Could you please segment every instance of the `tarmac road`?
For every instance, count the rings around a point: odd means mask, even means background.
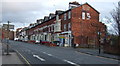
[[[95,56],[90,55],[78,52],[73,49],[66,48],[56,47],[50,47],[42,45],[37,44],[36,46],[36,44],[32,44],[21,42],[14,41],[10,41],[10,44],[11,48],[15,50],[21,54],[19,55],[22,55],[28,64],[68,64],[78,66],[86,66],[86,64],[90,66],[93,66],[93,64],[96,66],[100,66],[98,65],[102,64],[102,66],[106,66],[106,64],[108,65],[109,63],[109,66],[119,66],[115,64],[118,64],[118,60],[109,59],[101,57]]]

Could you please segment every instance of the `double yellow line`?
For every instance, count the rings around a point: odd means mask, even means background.
[[[32,66],[28,60],[20,53],[16,50],[16,51],[25,61],[29,66]]]

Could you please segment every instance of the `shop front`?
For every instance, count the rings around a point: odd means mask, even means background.
[[[60,42],[60,46],[69,47],[73,46],[72,45],[72,37],[71,39],[72,35],[71,37],[71,32],[62,32],[59,36]]]

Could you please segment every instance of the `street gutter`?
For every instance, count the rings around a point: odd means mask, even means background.
[[[22,62],[26,65],[27,63],[28,66],[32,66],[28,60],[20,53],[16,50],[15,50],[18,56]]]
[[[79,51],[77,49],[77,53],[78,52],[90,55],[95,56],[102,57],[114,60],[119,61],[120,61],[120,58],[114,58],[101,55],[98,54],[96,55],[89,52],[85,52]]]

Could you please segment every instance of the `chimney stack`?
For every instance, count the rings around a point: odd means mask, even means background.
[[[72,9],[81,5],[77,2],[75,1],[73,2],[69,2],[69,9]]]

